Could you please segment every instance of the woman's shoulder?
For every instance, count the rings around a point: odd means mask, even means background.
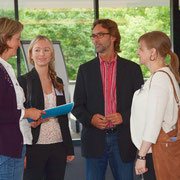
[[[172,90],[172,84],[170,79],[168,75],[169,74],[173,82],[173,85],[174,83],[175,87],[178,87],[178,84],[174,76],[174,75],[168,67],[163,68],[159,69],[164,71],[166,72],[159,71],[156,72],[152,77],[151,83],[151,87],[155,87],[160,88],[167,91]],[[167,72],[168,74],[164,73]]]
[[[25,73],[27,74],[24,74],[20,76],[17,78],[19,83],[21,84],[24,83],[22,84],[26,83],[27,79],[28,76],[29,78],[28,74],[30,73]]]
[[[157,83],[164,84],[170,83],[170,76],[172,80],[175,81],[176,81],[174,75],[168,67],[164,67],[166,68],[162,68],[157,71],[154,75],[153,77],[152,75],[152,80]]]
[[[18,77],[17,79],[19,83],[22,88],[25,88],[27,84],[31,84],[35,79],[37,79],[35,74],[34,76],[34,71],[32,70]]]
[[[36,70],[35,69],[34,67],[32,70],[18,77],[18,80],[23,80],[32,79],[36,79],[38,76],[38,74]]]

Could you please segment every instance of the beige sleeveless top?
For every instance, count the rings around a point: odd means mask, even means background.
[[[54,117],[53,117],[48,120],[43,122],[41,125],[39,138],[37,142],[37,144],[51,144],[61,142],[63,141],[62,138],[61,130],[58,121],[58,119]],[[50,94],[44,94],[45,108],[46,109],[56,107],[56,97],[53,86],[52,88],[52,93]]]

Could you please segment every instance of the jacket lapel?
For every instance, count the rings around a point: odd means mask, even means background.
[[[35,68],[33,68],[30,75],[32,79],[32,92],[33,96],[31,97],[35,97],[31,100],[35,102],[34,103],[39,105],[39,108],[44,109],[44,98],[43,91],[40,79],[38,74]]]
[[[103,85],[101,76],[100,63],[99,58],[97,57],[94,62],[95,62],[95,63],[93,71],[94,73],[93,74],[95,77],[94,76],[95,84],[96,87],[93,87],[96,89],[96,93],[97,99],[100,99],[99,105],[101,106],[99,107],[103,107],[102,110],[103,114],[104,112],[104,100],[103,89]]]
[[[103,85],[101,76],[100,63],[98,56],[97,59],[95,62],[94,75],[97,75],[97,77],[95,77],[95,78],[97,85],[97,90],[101,93],[99,94],[103,94]]]

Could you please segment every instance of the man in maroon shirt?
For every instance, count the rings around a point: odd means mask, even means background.
[[[105,180],[105,174],[108,162],[110,166],[115,180],[133,180],[133,164],[136,154],[136,149],[131,140],[130,131],[130,112],[133,94],[136,90],[140,88],[143,83],[143,79],[141,70],[139,66],[133,62],[124,59],[118,56],[116,52],[120,52],[120,34],[116,23],[109,19],[101,19],[94,22],[92,30],[93,30],[91,37],[97,52],[98,52],[98,56],[94,59],[80,66],[79,68],[74,95],[75,106],[72,112],[81,123],[83,126],[81,137],[82,145],[82,154],[86,159],[86,180]]]

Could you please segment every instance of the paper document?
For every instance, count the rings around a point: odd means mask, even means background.
[[[74,103],[70,103],[62,105],[56,107],[44,110],[46,112],[46,116],[45,114],[42,114],[42,118],[44,119],[49,117],[53,117],[62,115],[67,114],[72,110]],[[28,122],[30,122],[34,121],[34,120],[27,118]]]
[[[173,142],[177,140],[177,137],[172,137],[170,138],[172,142]]]

